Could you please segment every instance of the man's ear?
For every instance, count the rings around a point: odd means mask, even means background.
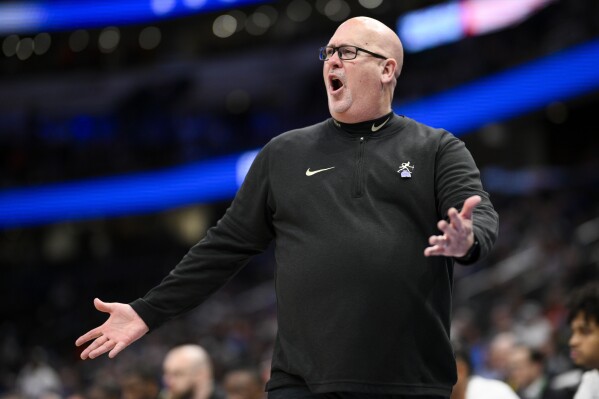
[[[381,77],[382,83],[388,83],[394,79],[397,67],[397,62],[394,58],[389,58],[384,61],[382,72],[382,76]]]

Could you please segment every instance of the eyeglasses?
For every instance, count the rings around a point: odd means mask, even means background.
[[[359,51],[361,51],[371,55],[371,56],[382,59],[387,59],[387,57],[381,55],[359,47],[355,46],[340,46],[338,47],[327,46],[319,48],[319,59],[323,61],[329,60],[336,52],[341,60],[352,60],[356,58]]]

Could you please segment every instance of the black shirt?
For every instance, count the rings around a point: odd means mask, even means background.
[[[449,337],[454,258],[423,256],[430,235],[439,234],[436,226],[451,206],[460,209],[465,199],[476,194],[483,198],[474,212],[474,228],[479,247],[469,263],[488,253],[496,237],[498,217],[481,185],[478,169],[464,144],[448,132],[428,127],[406,117],[391,114],[378,120],[354,125],[344,125],[330,119],[316,125],[282,134],[269,142],[257,156],[231,206],[224,216],[157,287],[131,305],[151,328],[196,306],[233,276],[249,257],[265,249],[274,237],[276,244],[276,287],[279,329],[273,355],[272,376],[266,389],[305,384],[314,392],[338,391],[414,395],[449,395],[456,378],[455,363]]]

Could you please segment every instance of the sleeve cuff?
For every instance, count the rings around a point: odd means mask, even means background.
[[[459,263],[465,265],[469,265],[475,263],[479,259],[481,251],[480,243],[475,234],[473,244],[468,251],[464,256],[457,258],[453,258]]]
[[[161,318],[156,315],[156,311],[144,300],[140,298],[130,303],[129,303],[129,304],[140,317],[146,324],[151,331],[160,326],[164,322]]]

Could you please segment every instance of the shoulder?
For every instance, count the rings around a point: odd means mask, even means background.
[[[599,392],[599,371],[596,369],[585,372],[584,374],[583,374],[579,389],[579,390],[583,389],[587,389]]]
[[[417,121],[408,117],[404,117],[407,121],[403,130],[397,135],[397,139],[401,142],[402,146],[408,146],[418,148],[425,148],[428,150],[441,151],[450,144],[456,144],[459,146],[463,146],[463,142],[447,130],[439,128],[432,127]]]
[[[441,128],[436,128],[425,124],[413,119],[404,116],[408,122],[406,125],[406,131],[411,135],[423,138],[434,140],[440,140],[457,139],[453,134],[446,130]]]
[[[271,139],[266,146],[273,150],[277,150],[289,148],[311,142],[323,136],[328,128],[329,119],[328,119],[319,123],[305,127],[292,130],[283,133]]]
[[[466,394],[466,399],[474,399],[483,397],[487,399],[518,399],[518,397],[510,387],[510,386],[503,382],[498,380],[489,379],[477,376],[472,376],[469,381]]]

